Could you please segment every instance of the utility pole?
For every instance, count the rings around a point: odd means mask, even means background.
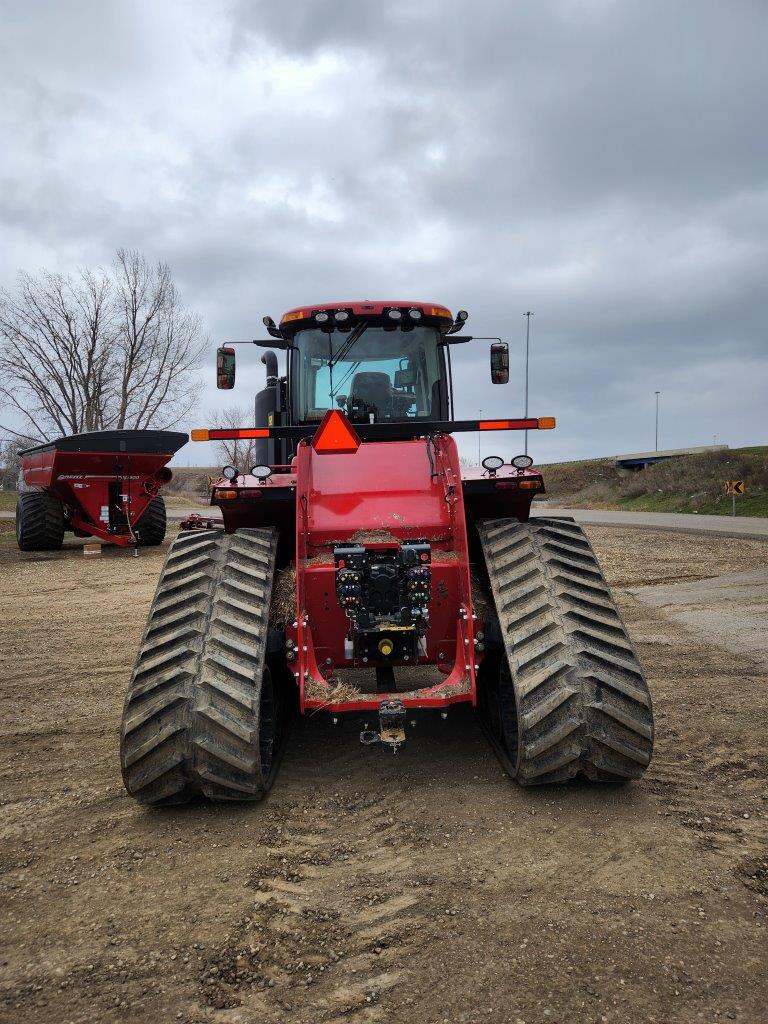
[[[524,315],[526,318],[526,346],[525,369],[525,401],[524,416],[528,419],[529,403],[529,352],[530,330],[530,317],[535,314],[528,310]],[[524,454],[528,455],[528,430],[524,431]]]
[[[659,399],[660,391],[655,391],[656,399],[655,426],[655,449],[658,453],[659,448],[658,443],[659,415]]]

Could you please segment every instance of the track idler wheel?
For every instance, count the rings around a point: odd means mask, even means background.
[[[580,774],[594,780],[625,780],[639,777],[651,761],[654,729],[650,696],[640,663],[587,538],[574,521],[538,518],[522,525],[516,520],[483,521],[478,528],[500,627],[502,650],[486,659],[479,681],[479,701],[482,724],[509,773],[524,785],[566,781]]]

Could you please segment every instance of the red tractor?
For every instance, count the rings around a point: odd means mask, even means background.
[[[566,781],[580,774],[597,781],[639,778],[651,759],[653,730],[651,702],[641,666],[588,540],[573,520],[529,517],[533,497],[545,487],[529,456],[487,457],[481,467],[463,470],[452,434],[463,431],[537,430],[555,426],[553,418],[455,420],[453,410],[451,351],[476,339],[460,333],[467,318],[436,304],[397,302],[332,302],[287,311],[279,325],[264,317],[270,340],[253,343],[286,352],[286,374],[279,377],[276,353],[265,352],[266,386],[255,398],[255,427],[192,431],[193,440],[256,438],[258,465],[225,468],[210,497],[223,514],[223,529],[187,530],[172,543],[159,581],[127,695],[122,726],[121,759],[126,789],[145,804],[175,803],[201,794],[212,799],[259,800],[274,781],[291,709],[359,720],[361,741],[397,749],[422,714],[447,714],[453,704],[472,705],[509,774],[525,785]],[[491,347],[491,380],[498,385],[509,380],[507,345],[497,340]],[[234,386],[235,349],[227,345],[217,353],[217,385]]]

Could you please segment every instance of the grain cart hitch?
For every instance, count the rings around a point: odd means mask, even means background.
[[[382,701],[379,710],[379,731],[371,730],[363,730],[360,734],[360,740],[363,745],[372,745],[379,742],[384,745],[389,746],[395,753],[405,742],[406,737],[405,732],[406,710],[401,701],[396,699]]]

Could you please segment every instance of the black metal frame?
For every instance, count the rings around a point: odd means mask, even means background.
[[[480,424],[490,420],[452,420],[436,421],[414,419],[405,421],[391,421],[376,423],[350,423],[362,441],[399,440],[415,438],[438,434],[448,434],[458,432],[475,432],[481,429]],[[314,436],[320,425],[319,421],[299,425],[262,428],[269,431],[269,438],[297,441]],[[538,418],[528,419],[509,417],[516,420],[519,425],[512,427],[501,427],[497,429],[538,429]],[[216,436],[209,440],[219,440]]]

